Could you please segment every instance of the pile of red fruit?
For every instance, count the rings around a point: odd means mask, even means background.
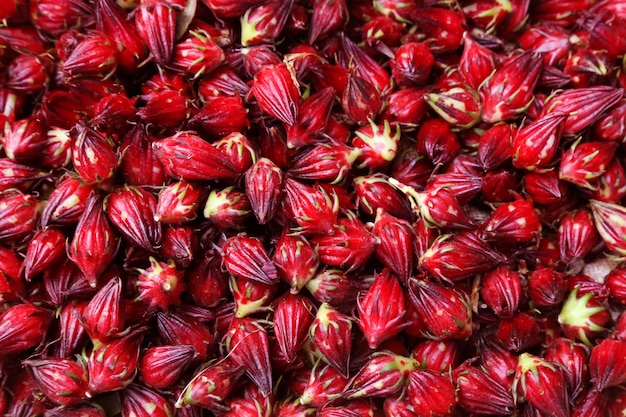
[[[619,263],[626,257],[626,0],[116,0],[0,0],[0,415],[11,417],[101,416],[376,417],[516,416],[521,417],[626,417],[626,268]]]

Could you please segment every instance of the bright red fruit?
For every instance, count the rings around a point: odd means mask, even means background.
[[[284,232],[276,245],[274,256],[274,261],[280,278],[289,284],[293,293],[299,292],[316,273],[319,265],[319,259],[317,251],[303,236],[292,236]]]
[[[176,408],[180,408],[190,405],[198,405],[213,411],[220,412],[228,410],[223,402],[233,389],[235,389],[239,380],[243,375],[245,371],[244,367],[236,364],[227,357],[217,362],[210,364],[195,375],[180,394],[176,403]]]
[[[349,381],[330,365],[315,367],[311,372],[310,377],[302,394],[298,400],[300,404],[315,407],[322,407],[334,400],[341,398],[344,391]]]
[[[468,295],[457,290],[431,281],[413,280],[410,284],[409,295],[412,302],[426,323],[427,329],[425,336],[435,339],[467,339],[472,333],[472,312]]]
[[[548,166],[556,156],[559,146],[563,129],[563,122],[567,119],[567,114],[558,112],[553,112],[542,117],[521,128],[514,137],[512,146],[513,148],[513,163],[515,167],[526,169],[530,171]]]
[[[45,359],[24,361],[24,363],[31,371],[39,387],[49,400],[57,404],[65,406],[70,406],[85,401],[87,398],[86,394],[88,381],[88,374],[84,363],[75,362],[69,359],[57,358],[47,358]]]
[[[197,31],[191,31],[177,43],[175,44],[171,60],[168,66],[176,72],[194,78],[198,78],[203,75],[211,73],[214,70],[224,61],[225,55],[223,50],[216,43],[208,33],[201,29]]]
[[[375,250],[377,242],[375,237],[358,218],[353,212],[346,212],[347,216],[339,218],[331,234],[325,235],[314,235],[311,239],[311,243],[317,246],[320,261],[328,265],[339,267],[348,271],[356,270],[365,264],[370,256]]]
[[[99,277],[106,269],[113,260],[117,251],[119,243],[114,231],[103,209],[101,197],[93,194],[89,199],[76,228],[76,231],[68,248],[68,256],[80,269],[85,275],[90,284],[95,288]]]
[[[245,173],[245,190],[251,205],[252,211],[260,224],[264,224],[273,217],[279,204],[283,183],[284,175],[281,169],[273,162],[269,159],[265,158],[261,158]]]
[[[299,85],[294,76],[286,65],[280,64],[265,67],[255,75],[255,80],[251,92],[255,97],[261,109],[270,115],[288,125],[292,125],[296,122],[298,115],[298,110],[300,103],[300,96]]]
[[[614,252],[621,257],[626,255],[626,234],[624,230],[626,227],[626,208],[620,205],[611,203],[606,203],[596,200],[591,200],[590,204],[596,228],[600,236],[603,240],[608,249]]]
[[[428,370],[418,369],[409,372],[409,380],[408,389],[409,399],[414,408],[416,415],[427,415],[445,417],[450,417],[457,402],[457,397],[452,379],[449,375]]]
[[[38,345],[44,340],[48,327],[52,320],[52,316],[50,312],[31,304],[17,304],[4,311],[0,318],[0,349],[2,352],[2,356],[7,356],[22,352]]]
[[[344,398],[351,399],[373,397],[386,397],[395,395],[405,387],[410,372],[418,369],[419,365],[416,360],[398,355],[385,352],[377,352],[365,363],[361,371],[352,378],[344,393]]]
[[[287,361],[292,362],[296,360],[298,352],[305,343],[308,336],[309,329],[315,317],[314,311],[315,307],[311,301],[304,296],[289,293],[276,300],[274,311],[274,332],[278,346],[282,355]]]
[[[155,220],[157,207],[157,200],[155,196],[142,188],[129,186],[128,185],[117,189],[106,197],[103,202],[103,207],[111,222],[117,229],[123,237],[133,245],[150,252],[154,251],[161,242],[162,233],[161,224]]]
[[[537,237],[541,230],[541,223],[537,212],[532,202],[523,199],[519,199],[511,203],[505,203],[494,210],[486,221],[481,226],[483,238],[490,241],[497,241],[509,243],[515,243],[528,242]]]
[[[506,257],[494,249],[473,231],[461,232],[463,233],[439,235],[419,259],[419,266],[433,275],[453,282],[460,281],[480,273],[488,272],[495,267],[506,262]]]
[[[19,192],[11,189],[9,192],[0,195],[0,242],[9,244],[18,242],[33,232],[34,228],[38,221],[43,205],[32,195]]]
[[[342,375],[348,377],[348,368],[352,343],[351,328],[352,330],[352,320],[347,316],[339,312],[326,303],[323,303],[318,310],[315,319],[310,327],[309,336],[312,341],[320,352],[325,362],[328,363]]]
[[[192,132],[186,131],[181,131],[170,137],[152,142],[152,146],[165,169],[167,174],[175,178],[180,178],[188,180],[208,180],[235,179],[239,174],[229,159],[211,144]]]
[[[331,234],[335,232],[334,228],[339,210],[339,203],[337,195],[327,193],[324,189],[309,186],[297,181],[293,179],[287,178],[284,183],[284,189],[285,193],[283,201],[286,210],[298,225],[298,229],[304,233]]]
[[[253,318],[236,318],[232,322],[223,340],[224,347],[230,358],[237,365],[242,366],[248,376],[257,386],[265,398],[272,392],[273,385],[272,368],[270,361],[270,355],[268,334],[261,321]]]
[[[453,374],[458,388],[459,405],[469,413],[484,415],[507,415],[513,412],[515,405],[513,397],[510,391],[487,373],[476,367],[469,364],[464,364],[454,370]]]
[[[399,219],[379,209],[377,213],[372,233],[377,238],[378,242],[376,247],[375,256],[403,282],[407,282],[413,271],[415,260],[414,248],[416,237],[415,232],[409,222],[403,219]]]
[[[509,318],[517,311],[522,298],[522,281],[519,273],[515,272],[506,266],[501,266],[484,275],[482,282],[482,286],[480,290],[480,294],[483,300],[494,313],[503,318]]]
[[[518,398],[525,397],[527,401],[541,412],[556,417],[565,417],[569,416],[569,405],[565,379],[561,370],[557,365],[544,360],[528,353],[523,353],[519,356],[519,360],[515,375],[515,382],[513,388],[514,395]]]
[[[175,305],[180,303],[180,297],[185,288],[183,281],[183,271],[178,270],[173,260],[166,262],[157,261],[155,258],[150,257],[150,266],[145,269],[138,269],[139,274],[137,278],[137,288],[139,292],[137,299],[149,305],[149,309],[159,308],[164,311],[167,311],[170,305]]]
[[[244,234],[239,234],[228,239],[222,246],[223,266],[232,274],[238,277],[245,278],[258,281],[265,284],[275,284],[278,279],[276,267],[274,263],[269,257],[261,242],[256,238],[248,236]]]
[[[542,55],[532,51],[527,51],[517,56],[509,59],[484,82],[479,90],[483,104],[482,120],[489,123],[493,123],[515,119],[525,111],[530,106],[533,99],[533,91],[539,79],[542,67]]]
[[[117,391],[126,388],[135,378],[143,334],[140,330],[136,330],[117,339],[96,345],[87,358],[87,369],[89,372],[89,385],[86,395],[90,397],[103,392]]]
[[[371,349],[375,349],[383,342],[399,333],[406,325],[404,318],[406,311],[406,296],[398,278],[391,273],[387,268],[377,275],[371,286],[362,298],[357,302],[359,317],[357,323],[363,332]]]
[[[125,390],[119,392],[120,404],[123,416],[148,417],[169,417],[175,414],[174,408],[167,399],[160,394],[139,384],[134,383],[127,386]]]
[[[592,381],[599,390],[603,390],[609,387],[617,386],[626,381],[626,364],[621,360],[626,352],[626,342],[621,340],[605,339],[592,348],[589,363],[589,368]]]

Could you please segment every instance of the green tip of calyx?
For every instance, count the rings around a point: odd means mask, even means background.
[[[578,298],[578,286],[568,296],[558,317],[558,322],[562,325],[571,326],[575,328],[579,328],[577,335],[580,340],[587,345],[591,347],[591,343],[588,337],[588,332],[592,332],[596,333],[604,331],[604,327],[600,326],[592,320],[593,316],[604,311],[605,307],[600,305],[594,306],[589,306],[588,303],[593,298],[593,293],[587,293]]]
[[[539,359],[533,355],[525,352],[518,357],[518,367],[523,374],[529,371],[536,372],[537,368],[537,363]]]
[[[415,359],[402,356],[398,355],[394,355],[393,368],[402,371],[404,374],[417,369],[420,367],[420,363]]]
[[[605,307],[599,306],[591,307],[587,305],[589,301],[592,297],[594,293],[587,293],[580,297],[578,297],[578,286],[569,295],[563,306],[558,318],[559,323],[573,326],[588,327],[593,331],[600,331],[604,329],[589,320],[594,315],[605,310]]]

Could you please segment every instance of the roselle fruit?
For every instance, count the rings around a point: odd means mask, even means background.
[[[534,305],[538,307],[550,307],[560,304],[564,298],[566,289],[564,277],[560,273],[549,268],[538,268],[529,275],[528,280],[528,293]]]
[[[486,221],[481,227],[483,231],[482,237],[488,240],[498,240],[504,242],[516,243],[529,241],[540,232],[541,226],[537,213],[532,203],[522,199],[520,199],[514,202],[503,204],[494,210]]]
[[[26,361],[24,362],[30,369],[39,387],[44,393],[48,399],[59,405],[69,406],[77,404],[85,400],[87,397],[88,373],[84,363],[74,362],[67,359],[55,358],[46,358],[48,359]]]
[[[598,234],[593,224],[593,218],[591,213],[586,210],[580,210],[566,215],[561,219],[558,232],[559,241],[560,245],[561,259],[565,262],[583,258],[592,250],[593,246],[598,240]]]
[[[118,394],[122,411],[122,415],[127,416],[135,415],[138,416],[145,416],[152,415],[165,417],[174,414],[174,409],[168,400],[158,393],[139,384],[131,384],[128,388]]]
[[[264,224],[272,218],[277,210],[282,190],[283,174],[282,170],[272,161],[266,158],[261,158],[246,172],[245,179],[245,189],[253,212],[257,220],[260,224]]]
[[[76,264],[86,277],[91,286],[95,287],[99,277],[113,260],[118,249],[118,240],[113,228],[104,212],[101,199],[97,195],[93,195],[88,200],[87,205],[79,220],[75,233],[68,249],[68,258]]]
[[[247,375],[258,387],[264,397],[267,397],[271,392],[273,387],[272,372],[269,353],[269,342],[267,332],[260,321],[252,318],[238,318],[233,320],[224,338],[223,342],[225,350],[234,363],[243,367]]]
[[[0,214],[3,218],[0,221],[0,242],[7,244],[15,243],[28,236],[34,229],[34,227],[38,221],[42,206],[34,196],[11,190],[7,193],[4,193],[0,198]]]
[[[607,203],[595,200],[591,200],[590,204],[596,228],[600,236],[603,240],[608,249],[616,253],[621,256],[624,252],[624,240],[620,233],[622,216],[626,215],[626,209],[620,205],[612,203]]]
[[[408,387],[409,399],[417,415],[427,415],[429,414],[439,416],[451,416],[454,408],[458,400],[455,391],[454,385],[449,375],[428,370],[417,369],[409,372],[409,382]]]
[[[47,410],[44,415],[47,417],[59,417],[63,416],[74,417],[105,417],[106,413],[103,407],[99,405],[95,404],[83,404],[85,405],[80,405],[69,408],[59,407],[52,409]]]
[[[143,338],[142,329],[137,329],[117,339],[97,345],[86,360],[89,379],[86,395],[91,396],[99,393],[120,390],[131,384],[137,374],[137,368],[140,352],[140,346]]]
[[[125,186],[108,195],[103,202],[103,207],[108,216],[110,221],[124,237],[134,245],[148,251],[153,251],[155,247],[160,244],[162,232],[160,224],[155,220],[156,214],[157,201],[154,195],[136,187]]]
[[[388,269],[384,269],[376,278],[366,293],[357,303],[359,320],[357,322],[369,344],[370,348],[374,349],[384,341],[398,334],[404,327],[403,319],[405,314],[406,297],[399,280]]]
[[[221,411],[225,411],[228,409],[223,402],[230,392],[235,389],[238,381],[244,374],[244,370],[243,366],[238,366],[228,359],[223,360],[213,363],[202,369],[195,375],[181,393],[176,403],[176,407],[179,408],[190,405],[197,405],[212,410]]]
[[[403,282],[407,282],[413,270],[415,262],[415,255],[414,247],[416,238],[415,233],[410,223],[403,219],[399,219],[379,209],[372,230],[372,234],[378,239],[378,243],[375,253],[376,258],[386,266]]]
[[[516,312],[520,304],[522,296],[522,281],[520,275],[509,268],[505,266],[501,266],[484,275],[482,285],[480,292],[482,299],[491,310],[497,315],[504,318],[509,318]]]
[[[358,374],[353,377],[343,394],[343,398],[352,399],[366,397],[384,397],[392,395],[403,389],[410,372],[418,368],[418,363],[416,360],[388,353],[381,352],[379,355],[374,354]]]
[[[467,294],[445,286],[432,281],[415,280],[410,282],[409,296],[417,311],[423,317],[428,330],[425,336],[435,339],[466,339],[472,334],[472,313]]]
[[[308,145],[316,145],[316,139],[320,137],[320,131],[325,129],[328,123],[333,103],[334,91],[332,87],[325,87],[302,102],[296,123],[286,127],[287,138],[286,143],[287,147],[291,149],[296,148],[302,148]]]
[[[515,381],[513,389],[514,396],[525,397],[529,403],[543,413],[554,416],[568,416],[570,411],[565,381],[562,372],[558,366],[528,353],[524,353],[519,356],[519,360],[515,375]]]
[[[98,292],[94,295],[85,308],[81,318],[85,329],[87,333],[94,342],[100,342],[107,341],[121,335],[125,331],[126,317],[122,302],[122,283],[121,278],[117,277],[112,279],[100,288]]]
[[[594,142],[588,142],[584,143],[576,143],[563,155],[560,166],[559,173],[559,178],[574,184],[580,187],[592,190],[597,188],[592,182],[600,177],[605,172],[608,165],[614,154],[616,147],[614,143]]]
[[[623,94],[623,90],[619,89],[615,89],[607,86],[592,87],[576,89],[565,91],[561,94],[557,94],[549,100],[547,104],[544,108],[544,112],[562,112],[568,115],[563,127],[563,134],[570,135],[577,133],[597,119],[599,115],[618,101],[619,101]]]
[[[418,362],[422,368],[443,372],[456,368],[460,364],[462,352],[461,353],[462,342],[452,339],[439,340],[429,339],[425,339],[417,343],[410,356]]]
[[[333,227],[337,219],[339,208],[339,202],[336,194],[330,194],[323,189],[310,187],[293,179],[287,178],[284,183],[284,196],[282,201],[286,211],[297,224],[301,231],[305,233],[328,234],[333,234]]]
[[[349,317],[334,309],[329,305],[324,302],[319,308],[315,317],[309,329],[309,337],[319,351],[323,360],[329,364],[345,377],[348,377],[348,367],[352,342],[351,330],[352,328],[352,321]]]
[[[376,174],[356,177],[353,181],[356,195],[356,204],[360,212],[366,215],[375,216],[379,208],[385,212],[396,217],[404,219],[408,221],[412,221],[414,216],[408,200],[397,186],[393,184],[390,178],[386,175],[378,173]]]
[[[165,169],[168,175],[188,180],[197,180],[201,181],[234,178],[238,176],[235,168],[225,155],[220,152],[208,142],[204,140],[193,132],[178,132],[173,136],[152,142],[152,147]]]
[[[280,351],[287,361],[293,362],[296,360],[298,351],[302,348],[305,343],[308,336],[309,329],[314,319],[314,304],[306,297],[289,293],[275,301],[276,306],[274,309],[274,334]]]
[[[419,266],[434,275],[450,281],[460,281],[480,273],[487,272],[506,261],[506,257],[494,249],[473,231],[454,234],[446,234],[438,236],[427,250],[419,257]]]
[[[59,333],[60,339],[58,349],[58,357],[67,357],[76,351],[77,347],[83,343],[87,333],[80,319],[84,313],[88,303],[84,301],[75,301],[65,304],[58,314],[59,318]]]
[[[26,253],[26,257],[23,264],[25,280],[30,281],[32,277],[57,263],[63,259],[64,251],[65,247],[64,243],[65,237],[59,230],[50,228],[51,229],[43,229],[35,234],[30,242]]]
[[[224,59],[224,52],[206,31],[200,29],[196,31],[189,31],[188,35],[175,44],[171,61],[169,65],[172,70],[176,72],[192,78],[197,78],[204,74],[208,74],[218,67]]]
[[[32,304],[16,304],[3,312],[0,327],[0,346],[2,349],[3,356],[7,356],[22,352],[39,345],[45,338],[47,329],[52,320],[52,316],[50,312]]]
[[[398,124],[393,132],[389,122],[386,121],[382,126],[371,123],[355,131],[356,136],[352,139],[351,143],[354,148],[358,150],[355,163],[358,168],[366,168],[371,171],[375,170],[379,170],[389,165],[391,161],[395,158],[401,133]]]
[[[541,55],[529,50],[506,61],[501,67],[497,68],[495,73],[484,82],[479,90],[483,103],[483,111],[481,117],[483,121],[493,123],[504,120],[510,120],[515,118],[529,107],[533,99],[532,92],[538,80],[541,69]]]
[[[348,383],[348,379],[343,376],[331,366],[321,366],[313,370],[307,384],[298,401],[301,405],[308,405],[316,407],[322,407],[334,400],[342,397],[344,389]]]
[[[294,78],[287,66],[283,64],[266,67],[261,71],[255,75],[255,81],[251,91],[263,111],[281,121],[287,125],[292,125],[296,122],[300,100],[300,95],[297,82],[294,82]]]
[[[588,365],[589,355],[589,351],[587,347],[581,344],[565,338],[557,338],[547,349],[545,355],[546,360],[563,365],[569,394],[573,398],[577,398],[583,393],[584,389],[590,378]]]
[[[98,1],[96,8],[96,27],[103,32],[109,33],[113,41],[125,46],[118,56],[117,61],[122,71],[132,74],[136,74],[142,61],[146,59],[148,54],[147,49],[139,36],[132,22],[128,20],[126,14],[121,8],[109,1]]]
[[[323,303],[327,303],[335,307],[345,306],[348,302],[351,305],[356,305],[355,299],[359,290],[358,282],[350,275],[338,268],[332,268],[328,267],[317,274],[307,283],[306,288],[316,300]]]
[[[234,314],[236,318],[240,318],[245,317],[271,309],[271,304],[276,292],[276,285],[270,285],[249,279],[243,278],[237,278],[231,275],[228,285],[236,306]]]
[[[276,244],[276,251],[273,259],[277,269],[278,274],[281,279],[289,284],[293,293],[298,293],[315,274],[319,265],[319,258],[316,250],[303,236],[295,237],[284,233]]]
[[[157,324],[159,335],[163,338],[165,342],[171,345],[189,345],[193,346],[197,354],[197,358],[202,361],[208,359],[209,355],[209,349],[215,340],[214,336],[205,325],[187,314],[173,313],[166,314],[158,311],[157,316]]]
[[[450,163],[460,151],[460,144],[456,134],[452,132],[451,127],[447,122],[437,119],[429,119],[421,124],[417,136],[416,147],[420,154],[425,154],[433,165],[446,164]]]
[[[548,114],[541,118],[536,120],[520,129],[514,137],[512,145],[513,157],[513,163],[515,167],[524,168],[531,171],[548,165],[556,155],[562,135],[562,130],[563,123],[568,116],[564,113],[554,112]]]
[[[163,2],[155,1],[138,8],[135,18],[136,31],[138,36],[142,39],[153,56],[155,61],[162,65],[168,64],[171,60],[173,52],[175,33],[175,20],[176,14],[174,8]]]
[[[495,336],[501,344],[510,350],[518,352],[529,348],[538,344],[540,340],[541,330],[537,318],[527,313],[521,312],[515,314],[511,317],[500,321]]]
[[[100,184],[111,179],[114,175],[119,165],[120,160],[115,143],[112,137],[104,135],[94,129],[79,124],[73,133],[72,161],[82,181],[89,184]]]
[[[159,308],[164,311],[168,310],[170,304],[176,304],[180,303],[180,296],[184,289],[184,285],[182,281],[182,273],[177,270],[176,266],[172,260],[167,263],[158,261],[151,257],[150,260],[150,266],[146,269],[138,269],[139,274],[137,278],[137,288],[139,292],[137,299],[142,301],[148,304],[150,309]]]
[[[191,183],[183,180],[173,183],[163,188],[158,195],[155,217],[156,221],[171,224],[178,224],[194,220],[196,217],[200,198],[202,194],[200,190]]]
[[[270,285],[275,283],[278,279],[276,267],[267,254],[262,244],[257,238],[249,237],[244,234],[240,234],[227,240],[222,247],[223,265],[226,270],[237,277],[249,279]]]
[[[626,371],[623,365],[618,359],[626,348],[624,341],[609,339],[605,339],[592,348],[589,363],[589,367],[591,379],[599,390],[603,390],[608,387],[620,385],[626,380]]]
[[[333,230],[329,235],[316,235],[311,238],[311,243],[316,246],[320,261],[328,265],[339,267],[348,271],[357,269],[364,265],[371,254],[375,251],[376,245],[376,238],[352,212],[346,212],[346,217],[338,218]]]
[[[475,413],[485,415],[506,415],[511,413],[515,408],[513,397],[506,387],[499,383],[487,373],[472,365],[466,364],[455,369],[454,374],[459,391],[458,390],[459,404],[464,410],[470,413]]]

